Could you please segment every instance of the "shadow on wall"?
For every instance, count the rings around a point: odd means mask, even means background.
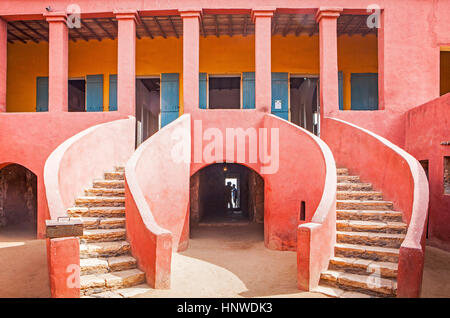
[[[0,228],[13,228],[28,229],[36,234],[37,218],[37,178],[35,174],[23,166],[16,164],[10,164],[0,170]]]

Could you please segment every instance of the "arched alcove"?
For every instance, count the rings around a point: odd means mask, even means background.
[[[18,164],[9,164],[0,169],[0,229],[17,230],[36,233],[37,215],[37,177],[32,171]]]

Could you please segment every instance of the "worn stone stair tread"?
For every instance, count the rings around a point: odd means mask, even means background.
[[[397,288],[396,282],[390,279],[375,277],[368,275],[361,275],[331,270],[328,270],[321,273],[321,280],[324,282],[328,282],[332,284],[337,284],[338,287],[342,288],[346,288],[363,290],[374,293],[381,294],[388,296],[395,296]]]
[[[139,285],[138,285],[126,288],[123,288],[116,290],[116,293],[120,294],[121,296],[125,298],[129,298],[133,297],[149,292],[153,290],[149,285],[145,284],[141,284]]]
[[[137,266],[137,260],[133,257],[129,255],[120,255],[122,256],[118,256],[106,258],[109,268],[112,271],[116,271],[134,268]]]
[[[100,274],[80,275],[80,286],[81,290],[97,288],[103,288],[116,289],[122,287],[128,287],[142,283],[145,279],[145,273],[137,269],[131,269],[129,270],[119,271]]]
[[[372,198],[372,200],[382,200],[382,196],[383,196],[382,192],[370,190],[371,191],[365,191],[359,190],[361,191],[347,190],[338,190],[337,193],[337,198],[340,200],[348,200],[346,199],[355,200],[359,200],[359,198],[369,199]]]
[[[391,233],[369,232],[363,232],[349,231],[351,232],[343,231],[337,231],[337,242],[342,243],[360,244],[364,244],[372,246],[383,246],[395,248],[399,248],[404,239],[406,235],[405,234]]]
[[[80,259],[80,263],[81,273],[82,275],[86,274],[97,273],[104,273],[108,272],[108,262],[106,259],[98,258],[88,258],[84,259]]]
[[[84,228],[104,228],[121,227],[125,227],[126,218],[124,217],[112,217],[108,218],[102,217],[82,216],[78,217],[79,216],[72,218],[74,219],[78,219],[82,221],[84,226]]]
[[[321,293],[327,296],[335,298],[372,298],[375,296],[368,295],[363,293],[355,292],[351,292],[335,287],[326,286],[322,285],[320,285],[315,288],[311,291]]]
[[[123,206],[111,206],[103,207],[100,206],[96,207],[72,207],[67,209],[67,211],[68,215],[73,216],[108,216],[112,215],[119,216],[125,215],[125,207]]]
[[[123,172],[125,171],[125,167],[123,166],[114,166],[114,171],[119,172]]]
[[[367,220],[367,221],[371,220],[375,221],[377,220],[381,221],[386,219],[393,220],[402,221],[402,212],[389,210],[338,210],[336,211],[338,219],[359,220]]]
[[[109,242],[96,242],[84,243],[80,244],[80,256],[84,258],[89,258],[93,257],[106,256],[120,255],[124,254],[130,250],[130,244],[126,241],[113,241]]]
[[[349,171],[348,172],[348,168],[338,168],[336,169],[337,171],[337,175],[348,175]]]
[[[390,201],[378,200],[336,200],[336,206],[338,210],[353,210],[351,209],[360,210],[392,210],[394,204]]]
[[[116,229],[85,229],[83,234],[84,235],[79,238],[91,241],[96,241],[94,240],[103,241],[111,240],[113,241],[118,240],[122,240],[126,238],[126,230],[123,228],[120,228]]]
[[[350,182],[338,182],[337,185],[337,190],[340,191],[372,191],[373,187],[371,183]]]
[[[337,175],[337,181],[340,182],[344,182],[342,181],[349,182],[358,182],[360,181],[360,177],[358,176],[342,175]]]
[[[89,188],[85,189],[85,195],[88,196],[111,196],[109,197],[118,196],[124,196],[125,194],[125,189],[123,188],[110,188],[92,187],[94,188]]]
[[[367,221],[363,220],[336,220],[337,230],[342,231],[371,232],[402,233],[406,233],[407,226],[404,222],[386,221],[377,221],[371,220]]]
[[[98,189],[96,188],[113,189],[124,189],[125,185],[125,181],[123,180],[107,180],[104,179],[100,180],[94,180],[93,184],[93,188]]]
[[[381,262],[368,259],[355,258],[347,257],[341,257],[335,256],[330,259],[330,267],[337,267],[338,269],[351,272],[351,271],[355,271],[383,277],[392,278],[396,278],[398,270],[398,264],[391,262]]]
[[[110,172],[105,172],[104,174],[104,178],[107,180],[124,180],[124,172],[112,171]]]
[[[398,261],[399,253],[399,249],[397,248],[380,247],[376,246],[361,245],[341,243],[335,243],[335,252],[336,256],[353,257],[361,258],[366,259],[371,259],[379,261],[396,262]],[[340,255],[344,253],[346,255]]]
[[[80,196],[75,200],[78,201],[107,201],[105,202],[114,201],[123,201],[124,203],[125,198],[120,196]]]

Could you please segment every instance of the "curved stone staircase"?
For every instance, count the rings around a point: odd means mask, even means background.
[[[400,246],[404,240],[408,225],[402,222],[402,212],[394,211],[392,202],[383,200],[382,192],[373,191],[371,183],[361,183],[358,176],[349,176],[347,168],[338,168],[337,173],[337,219],[336,223],[337,231],[337,239],[335,247],[335,255],[330,261],[328,270],[322,273],[319,285],[314,291],[333,297],[395,297],[397,289],[396,279]]]
[[[84,233],[80,240],[80,265],[81,269],[80,278],[80,296],[85,296],[106,298],[115,297],[130,297],[152,290],[149,286],[145,284],[145,273],[137,269],[137,261],[130,253],[130,244],[126,241],[124,167],[116,167],[114,172],[105,172],[103,180],[97,180],[93,181],[93,187],[85,190],[85,196],[78,197],[75,201],[75,206],[68,209],[68,215],[74,218],[81,218],[84,226]]]

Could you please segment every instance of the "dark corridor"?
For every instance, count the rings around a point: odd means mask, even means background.
[[[191,177],[190,196],[190,220],[192,225],[207,223],[246,223],[263,223],[264,217],[264,182],[261,176],[252,170],[242,165],[236,164],[225,164],[221,163],[208,166],[199,171]],[[236,190],[230,190],[231,185],[234,185]]]

